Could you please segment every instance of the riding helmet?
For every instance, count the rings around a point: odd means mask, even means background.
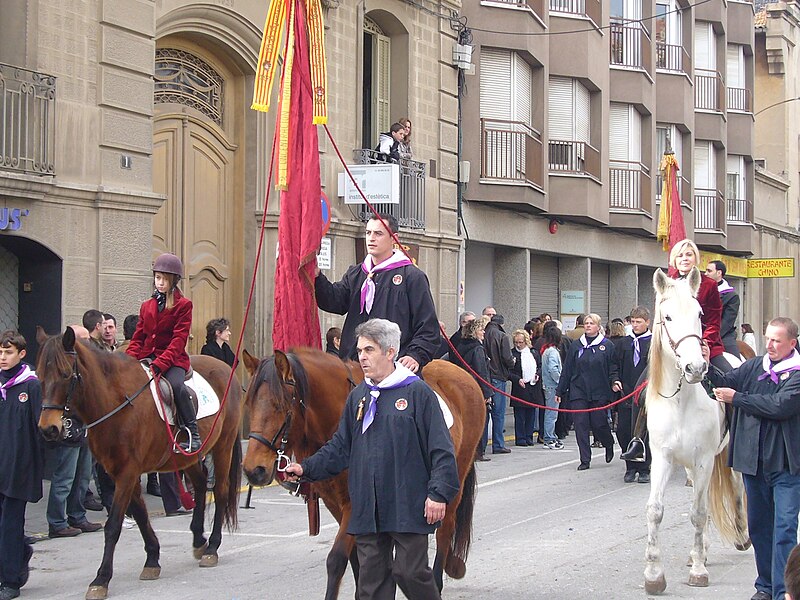
[[[176,255],[169,253],[164,253],[156,258],[152,268],[153,272],[157,272],[173,274],[183,279],[183,266],[181,260]]]

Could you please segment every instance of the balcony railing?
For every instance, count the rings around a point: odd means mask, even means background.
[[[643,27],[618,23],[613,23],[610,27],[610,64],[615,65],[643,69],[650,71],[651,49],[649,34]]]
[[[718,232],[722,231],[722,227],[725,221],[725,215],[724,211],[725,203],[722,194],[716,190],[708,189],[700,189],[696,188],[694,191],[695,203],[695,229],[698,230]]]
[[[659,69],[677,72],[684,72],[684,65],[688,65],[690,61],[687,53],[683,46],[667,44],[667,43],[656,41],[656,68]]]
[[[752,202],[745,199],[728,198],[727,203],[728,207],[727,218],[728,223],[743,223],[748,224],[752,223]]]
[[[739,88],[729,87],[727,90],[727,110],[746,112],[752,112],[752,94],[750,90],[745,88]]]
[[[55,81],[55,77],[7,65],[0,64],[0,169],[44,175],[54,175],[54,141]]]
[[[602,16],[602,9],[601,0],[549,0],[549,7],[551,12],[562,13],[589,17],[597,25],[601,24]]]
[[[534,12],[540,19],[544,19],[544,12],[545,0],[490,0],[493,2],[511,5],[520,8],[528,8]]]
[[[710,110],[722,113],[725,109],[725,87],[720,73],[716,71],[704,69],[695,68],[695,109]]]
[[[571,174],[588,175],[600,180],[600,155],[599,151],[586,142],[559,140],[549,140],[548,151],[548,166],[550,174]]]
[[[378,212],[389,214],[396,218],[400,226],[415,229],[425,229],[425,163],[401,158],[399,162],[400,168],[400,204],[372,204]],[[354,149],[354,159],[357,164],[372,164],[385,162],[381,153],[370,149]],[[369,220],[372,216],[372,212],[367,205],[364,205],[358,217],[363,221]]]
[[[540,134],[523,122],[488,119],[481,119],[481,179],[534,184],[542,189],[544,184],[543,161],[543,147]]]
[[[643,210],[644,200],[649,196],[651,179],[648,168],[640,163],[624,161],[611,161],[609,170],[610,188],[610,208],[637,211]]]

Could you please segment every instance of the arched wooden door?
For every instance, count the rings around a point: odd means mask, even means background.
[[[234,332],[241,327],[242,287],[235,282],[241,259],[236,245],[242,238],[241,223],[237,223],[235,205],[234,159],[236,148],[219,128],[196,117],[187,115],[166,114],[155,118],[153,154],[154,191],[165,195],[167,199],[153,221],[154,255],[167,251],[176,252],[184,261],[186,278],[181,288],[194,304],[192,335],[188,348],[190,353],[199,353],[205,339],[205,325],[210,319],[225,316],[231,320]]]

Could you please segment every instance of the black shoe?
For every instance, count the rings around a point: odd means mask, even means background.
[[[492,453],[495,454],[506,454],[511,453],[511,449],[506,447],[501,447],[503,448],[499,448],[493,449]]]
[[[577,471],[582,471],[587,470],[590,468],[590,464],[588,463],[579,463],[581,464],[577,467]]]
[[[101,511],[105,510],[101,502],[93,495],[85,497],[84,502],[84,508],[88,510],[95,511]]]
[[[629,444],[625,452],[620,455],[621,460],[637,462],[645,462],[644,456],[645,448],[643,441],[639,438],[633,438]]]
[[[28,581],[30,572],[30,561],[32,557],[33,553],[33,549],[30,545],[26,545],[24,549],[24,556],[23,567],[20,578],[20,588],[25,586]]]
[[[475,460],[477,461],[484,462],[492,461],[491,460],[491,458],[482,454],[478,454]]]
[[[614,450],[613,446],[610,446],[605,448],[605,459],[606,463],[610,463],[613,460],[614,456]]]
[[[636,471],[631,470],[627,470],[625,474],[623,479],[624,483],[631,483],[635,482],[637,473],[636,472]]]
[[[757,591],[751,598],[750,600],[772,600],[772,596],[768,593],[763,591]]]
[[[160,485],[157,480],[154,484],[149,479],[147,484],[146,489],[147,494],[152,495],[157,497],[161,497]]]
[[[530,444],[526,441],[521,441],[519,442],[515,442],[515,446],[526,447],[528,447]]]
[[[198,430],[196,421],[190,421],[185,424],[184,429],[188,431],[188,439],[179,443],[180,448],[187,452],[193,453],[198,451],[202,445],[202,442]]]
[[[638,482],[641,483],[646,484],[650,483],[651,479],[650,473],[648,472],[639,472],[638,478]]]
[[[3,585],[0,589],[0,600],[11,600],[15,598],[19,597],[20,593],[19,588],[15,588],[10,586]]]

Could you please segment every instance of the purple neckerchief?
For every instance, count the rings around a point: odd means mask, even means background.
[[[396,364],[395,371],[377,384],[372,383],[370,379],[365,378],[365,384],[370,388],[370,400],[368,408],[363,418],[362,427],[362,434],[367,430],[374,420],[377,410],[377,400],[382,390],[389,390],[404,387],[419,379],[419,377],[401,364]]]
[[[37,378],[35,373],[26,363],[19,372],[19,373],[0,386],[0,396],[2,396],[2,400],[6,400],[7,390],[14,386],[22,383],[31,379],[35,379]]]
[[[643,340],[651,337],[652,333],[648,330],[647,331],[637,336],[634,332],[629,335],[633,338],[632,344],[633,350],[633,362],[634,366],[638,366],[641,358],[640,340]]]
[[[598,334],[591,343],[587,344],[587,339],[585,334],[581,335],[579,340],[583,347],[579,350],[577,357],[581,358],[585,350],[601,344],[605,338],[598,333]]]
[[[392,256],[379,264],[374,266],[372,264],[372,256],[367,254],[361,266],[362,271],[366,274],[366,278],[361,288],[360,305],[362,314],[366,311],[367,315],[371,312],[375,295],[375,284],[373,280],[374,275],[379,272],[393,269],[414,264],[398,250],[394,250]]]
[[[735,292],[735,289],[723,278],[718,284],[718,291],[720,294],[732,292]]]
[[[757,378],[758,382],[769,377],[774,384],[779,384],[779,374],[786,373],[793,371],[800,370],[800,353],[795,349],[790,355],[777,363],[773,365],[769,359],[769,355],[764,355],[762,362],[762,366],[765,372]]]

